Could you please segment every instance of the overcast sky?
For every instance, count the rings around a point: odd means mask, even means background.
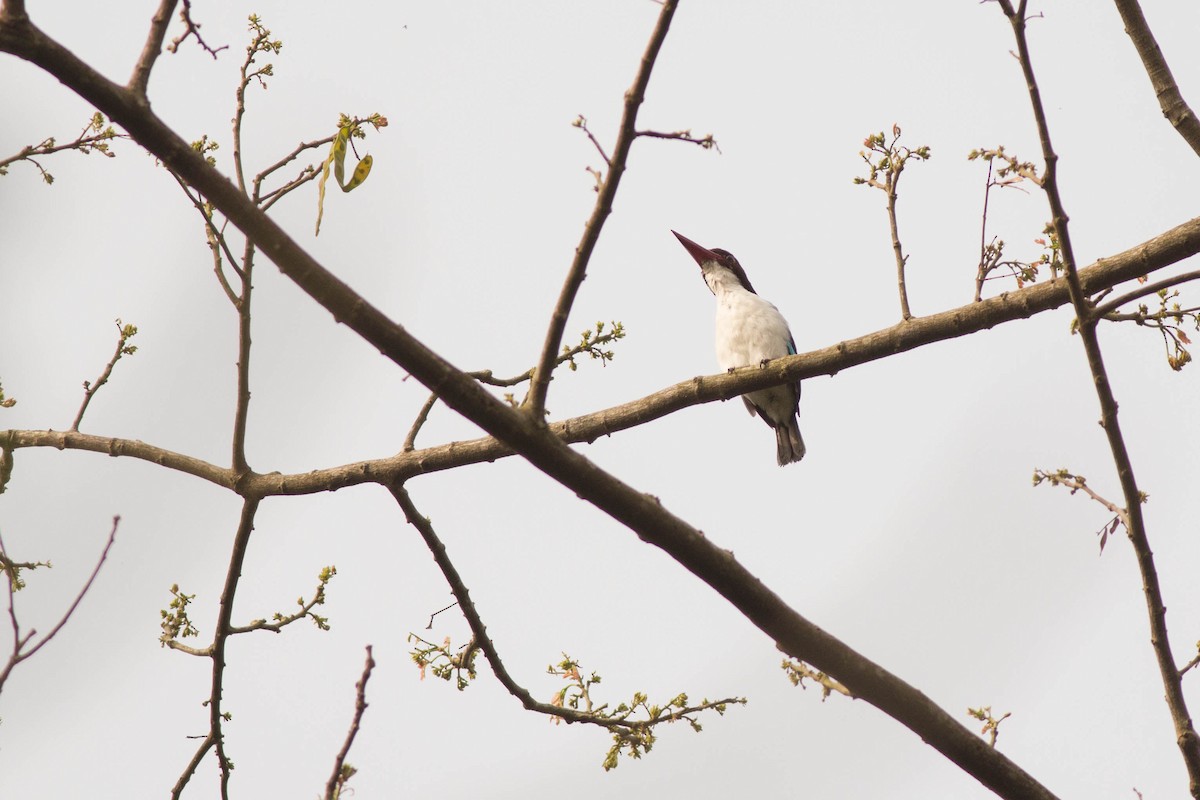
[[[750,705],[704,720],[703,734],[671,726],[646,758],[603,773],[607,734],[525,713],[485,668],[467,692],[416,674],[406,634],[466,641],[466,624],[452,611],[426,621],[451,600],[441,574],[386,492],[374,486],[262,503],[234,615],[241,622],[289,609],[331,563],[327,634],[306,623],[230,641],[225,697],[236,796],[311,797],[321,792],[349,722],[366,643],[378,661],[353,762],[355,797],[645,797],[979,798],[990,794],[904,727],[864,703],[792,688],[775,645],[691,574],[522,461],[510,458],[411,481],[409,491],[444,539],[512,675],[544,701],[561,686],[544,669],[566,652],[603,676],[597,701],[747,696]],[[1123,536],[1099,556],[1096,532],[1111,516],[1081,496],[1030,485],[1033,468],[1072,468],[1113,501],[1120,498],[1081,346],[1063,309],[805,383],[800,417],[809,455],[783,470],[775,465],[773,435],[738,402],[706,404],[579,449],[726,547],[802,614],[916,686],[969,726],[968,705],[1007,712],[1000,749],[1063,798],[1183,797],[1187,784],[1151,653],[1136,564]],[[612,365],[587,362],[555,379],[547,404],[555,420],[625,402],[715,368],[711,294],[670,230],[736,254],[758,290],[788,317],[801,352],[893,325],[900,318],[883,194],[854,184],[864,135],[900,124],[910,146],[931,145],[934,159],[905,171],[899,207],[913,313],[923,316],[970,302],[978,254],[984,168],[965,154],[994,145],[1041,162],[1008,24],[994,3],[725,3],[683,2],[650,82],[638,127],[715,134],[721,151],[640,139],[567,329],[570,342],[598,319],[626,324]],[[387,115],[391,126],[366,140],[375,170],[360,190],[328,196],[321,236],[313,239],[314,185],[276,205],[275,218],[327,267],[456,366],[514,375],[534,364],[555,299],[595,196],[586,168],[603,164],[573,120],[581,113],[607,149],[659,7],[650,1],[342,4],[273,1],[193,4],[207,42],[230,47],[215,60],[190,43],[159,61],[149,88],[154,109],[184,138],[215,137],[219,167],[230,170],[233,93],[252,11],[285,43],[266,92],[250,89],[244,139],[247,169],[255,173],[303,141],[333,134],[338,113]],[[192,619],[209,642],[240,504],[232,493],[146,463],[79,452],[24,450],[0,506],[0,531],[14,558],[53,561],[17,598],[23,624],[50,628],[92,568],[115,513],[123,518],[115,547],[91,594],[56,640],[14,672],[0,701],[0,794],[6,798],[163,796],[206,732],[209,662],[158,647],[159,617],[173,583],[196,595]],[[226,465],[234,403],[236,317],[214,278],[199,218],[171,178],[132,143],[115,143],[116,159],[65,153],[45,159],[52,187],[27,163],[0,180],[0,382],[19,404],[0,413],[0,428],[65,428],[113,349],[116,317],[139,326],[138,348],[91,404],[83,431],[144,441]],[[1078,257],[1090,264],[1197,215],[1200,162],[1165,120],[1114,7],[1100,1],[1035,2],[1030,34]],[[256,471],[300,472],[395,453],[427,393],[261,260],[256,278],[249,459]],[[1180,664],[1200,637],[1197,365],[1172,373],[1156,332],[1106,325],[1101,336],[1146,509]],[[111,78],[126,81],[157,3],[69,4],[29,1],[33,21]],[[0,158],[49,136],[68,141],[94,110],[35,67],[0,56]],[[1200,104],[1200,5],[1148,0],[1143,7],[1186,97]],[[1031,260],[1048,213],[1042,195],[1010,191],[993,196],[988,231]],[[438,406],[417,444],[478,437],[475,427]],[[218,770],[210,754],[188,796],[213,796]]]

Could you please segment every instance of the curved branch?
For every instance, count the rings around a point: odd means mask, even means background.
[[[620,183],[630,148],[638,135],[635,128],[638,110],[643,100],[653,66],[666,36],[677,5],[677,0],[665,0],[633,85],[626,93],[623,117],[606,178],[600,186],[593,212],[587,224],[553,312],[526,401],[530,416],[540,424],[543,420],[546,395],[570,310],[586,274],[586,269],[607,216],[611,213],[613,201]]]
[[[1117,311],[1123,305],[1166,289],[1170,289],[1187,282],[1200,279],[1200,269],[1167,278],[1140,286],[1097,307],[1092,312],[1097,317],[1102,317]]]
[[[81,450],[105,454],[113,457],[126,456],[153,463],[203,479],[228,489],[235,489],[236,477],[232,470],[214,465],[208,462],[139,441],[72,432],[24,430],[0,430],[0,449],[13,450],[28,447],[51,447],[61,450]]]

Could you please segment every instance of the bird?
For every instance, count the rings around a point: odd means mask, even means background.
[[[787,322],[776,306],[758,295],[737,259],[726,250],[705,248],[673,230],[672,232],[701,268],[702,276],[717,300],[716,323],[716,355],[719,366],[728,371],[756,364],[764,367],[769,360],[798,353]],[[780,466],[800,461],[807,452],[798,425],[800,381],[746,393],[742,398],[750,414],[759,417],[775,431],[777,445],[777,461]]]

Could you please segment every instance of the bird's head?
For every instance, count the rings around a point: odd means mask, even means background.
[[[700,267],[704,278],[710,289],[714,291],[711,277],[718,271],[727,271],[743,288],[752,293],[756,293],[751,284],[744,270],[734,256],[726,250],[720,249],[707,249],[676,232],[672,231],[683,246],[692,256]]]

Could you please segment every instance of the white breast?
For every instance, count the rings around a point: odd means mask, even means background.
[[[773,359],[788,355],[788,345],[791,335],[786,321],[775,306],[757,295],[746,290],[727,271],[717,270],[711,275],[706,271],[705,277],[717,300],[716,325],[716,352],[718,364],[724,369],[758,364],[765,359]]]

